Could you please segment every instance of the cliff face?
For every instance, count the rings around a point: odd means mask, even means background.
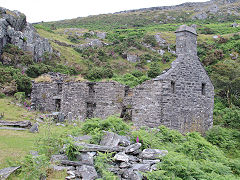
[[[37,33],[32,25],[26,21],[26,16],[18,11],[10,11],[4,8],[0,8],[0,53],[2,53],[2,50],[4,46],[8,43],[15,45],[22,49],[22,50],[31,52],[33,54],[35,62],[36,61],[40,61],[44,60],[43,56],[44,52],[47,52],[52,53],[52,48],[49,43],[47,39],[40,36]]]

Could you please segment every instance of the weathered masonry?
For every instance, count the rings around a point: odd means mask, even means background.
[[[67,82],[65,77],[58,74],[51,74],[52,82],[47,82],[33,83],[32,99],[33,107],[40,110],[52,112],[55,111],[62,112],[67,119],[78,119],[82,121],[88,118],[97,117],[104,118],[114,114],[118,114],[122,117],[130,118],[136,126],[144,126],[155,127],[160,125],[164,125],[170,128],[178,130],[183,133],[194,131],[198,131],[203,133],[208,129],[212,127],[213,117],[214,95],[214,88],[210,80],[197,55],[197,34],[194,28],[183,25],[176,31],[176,47],[177,59],[172,63],[172,67],[168,70],[154,79],[145,82],[132,89],[117,82],[77,82],[73,81]]]

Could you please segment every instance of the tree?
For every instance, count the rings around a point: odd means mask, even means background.
[[[219,63],[213,66],[213,71],[211,75],[214,85],[215,89],[217,94],[224,98],[226,98],[228,103],[229,107],[232,107],[233,102],[240,97],[240,63],[236,61],[230,60],[226,60],[226,61]]]

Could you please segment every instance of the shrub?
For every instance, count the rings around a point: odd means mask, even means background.
[[[20,103],[23,103],[25,100],[25,92],[18,92],[14,94],[15,99]]]
[[[144,75],[142,71],[136,70],[134,70],[131,74],[136,77],[138,78]]]
[[[134,76],[131,74],[128,73],[122,76],[118,76],[113,78],[113,80],[117,81],[130,87],[134,87],[138,85],[140,83],[138,78]]]
[[[111,68],[107,67],[95,67],[91,68],[90,72],[89,70],[86,76],[87,79],[92,80],[97,80],[105,78],[112,78],[113,74],[113,72]]]
[[[130,128],[129,127],[122,119],[115,116],[111,116],[106,119],[103,120],[98,118],[94,118],[86,120],[82,125],[81,132],[82,130],[83,134],[90,134],[94,136],[95,134],[95,143],[99,143],[100,140],[102,135],[102,131],[110,131],[116,133],[120,135],[123,135],[129,132]]]
[[[70,141],[68,141],[67,144],[65,151],[66,155],[67,155],[68,159],[74,161],[72,160],[76,160],[78,154],[79,156],[80,154],[79,150],[81,149],[80,147],[75,145],[74,142]]]
[[[4,93],[0,92],[0,99],[7,97],[6,96]]]
[[[157,46],[157,42],[154,36],[152,35],[146,35],[144,38],[144,42],[148,44],[149,44],[154,47]]]
[[[149,70],[147,72],[148,77],[153,78],[157,77],[161,72],[160,67],[158,63],[152,63]]]
[[[94,159],[95,165],[97,172],[99,172],[103,178],[107,180],[107,179],[112,180],[117,180],[118,178],[115,174],[109,171],[109,168],[113,167],[113,166],[109,164],[113,162],[113,157],[112,159],[113,153],[103,153],[99,152],[97,157],[96,155]]]
[[[64,143],[69,141],[70,140],[66,139],[66,135],[64,132],[60,134],[56,131],[53,131],[52,128],[52,119],[46,119],[45,124],[43,124],[43,128],[44,132],[42,136],[38,137],[37,138],[35,142],[35,147],[36,147],[39,154],[43,154],[49,158],[50,160],[51,155],[59,153],[60,149],[62,148]]]
[[[217,125],[221,125],[225,127],[240,129],[240,120],[239,122],[240,116],[240,109],[236,107],[232,107],[234,108],[228,108],[220,109],[222,110],[216,109],[214,110],[214,114],[215,124]]]
[[[12,77],[15,79],[17,86],[17,90],[21,92],[25,92],[27,96],[28,95],[31,93],[32,84],[31,83],[31,79],[27,76],[25,74],[23,75],[16,74]]]
[[[26,155],[28,156],[25,156],[23,161],[21,163],[21,169],[20,177],[21,175],[24,179],[29,180],[37,179],[41,179],[41,177],[46,177],[47,173],[48,172],[46,172],[49,166],[49,162],[48,158],[44,155],[34,156],[30,155]]]
[[[232,156],[240,156],[240,132],[237,130],[224,128],[219,126],[216,126],[206,132],[206,139],[214,145],[218,146],[221,149],[226,153]]]
[[[38,64],[30,65],[26,71],[26,73],[29,77],[34,78],[35,78],[41,75],[42,74],[47,73],[51,71],[52,71],[53,68],[51,66],[43,64],[44,63],[42,63]]]

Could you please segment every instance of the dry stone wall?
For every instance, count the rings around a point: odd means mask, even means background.
[[[63,84],[63,94],[61,110],[64,114],[70,121],[73,119],[78,119],[81,121],[85,120],[87,115],[86,116],[87,110],[86,101],[88,97],[88,94],[89,88],[86,82],[68,82]]]
[[[43,112],[52,112],[56,111],[56,107],[54,98],[57,94],[58,89],[57,87],[57,83],[55,82],[51,83],[43,82],[41,83],[33,83],[32,90],[32,95],[31,93],[32,100],[31,98],[32,104],[32,108],[39,110]]]
[[[160,103],[161,95],[161,88],[162,86],[160,81],[156,81],[150,80],[151,81],[147,81],[133,89],[132,102],[132,120],[136,125],[140,126],[144,126],[155,127],[160,125],[161,123],[161,110],[162,108]]]

